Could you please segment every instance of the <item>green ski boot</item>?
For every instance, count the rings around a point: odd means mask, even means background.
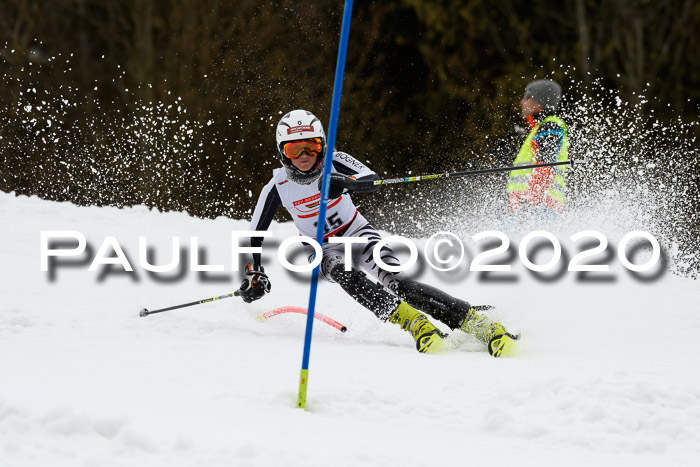
[[[422,353],[429,353],[433,354],[441,351],[444,344],[444,338],[448,337],[432,324],[425,315],[419,312],[406,303],[402,301],[395,311],[389,316],[389,322],[400,325],[402,329],[408,331],[415,340],[417,350]]]
[[[474,308],[470,308],[465,321],[460,328],[462,331],[475,337],[479,340],[487,344],[489,354],[495,357],[506,356],[514,356],[515,342],[520,338],[519,334],[515,335],[508,332],[501,323],[493,323],[485,316],[479,315]]]

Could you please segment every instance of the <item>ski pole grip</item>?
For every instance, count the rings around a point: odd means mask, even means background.
[[[351,192],[372,192],[378,189],[377,185],[375,185],[374,180],[359,180],[361,181],[356,181],[352,184],[352,188]]]

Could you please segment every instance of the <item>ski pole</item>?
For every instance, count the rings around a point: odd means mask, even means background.
[[[410,177],[398,178],[392,179],[376,180],[372,182],[372,185],[380,185],[402,183],[419,181],[423,180],[444,178],[453,177],[459,177],[491,173],[504,172],[519,170],[539,168],[562,165],[574,165],[575,160],[567,160],[567,161],[517,166],[501,167],[497,168],[485,169],[448,173],[442,173]],[[362,191],[361,189],[356,191]],[[359,183],[364,183],[360,181]]]
[[[205,299],[188,303],[155,310],[149,310],[146,308],[142,309],[139,314],[140,317],[145,317],[151,314],[159,313],[163,312],[187,307],[201,304],[223,299],[232,297],[233,296],[237,296],[236,292],[224,295]]]

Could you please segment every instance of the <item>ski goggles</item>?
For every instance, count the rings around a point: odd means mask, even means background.
[[[319,155],[322,150],[322,138],[308,138],[310,139],[299,140],[288,142],[283,145],[283,151],[286,157],[290,159],[297,159],[305,151]]]

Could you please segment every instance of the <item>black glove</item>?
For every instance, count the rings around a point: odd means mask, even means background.
[[[347,176],[337,173],[331,173],[329,179],[330,183],[329,192],[329,199],[334,199],[338,198],[343,194],[348,193],[351,189],[352,184],[355,180]],[[321,191],[322,181],[322,176],[318,182],[318,187]]]
[[[271,285],[268,276],[265,274],[264,269],[261,265],[255,265],[247,264],[245,268],[245,274],[246,276],[239,289],[234,292],[234,296],[241,296],[246,303],[250,303],[263,297],[265,293],[269,293],[271,289]]]
[[[367,176],[357,179],[337,173],[331,173],[330,178],[329,199],[335,199],[346,193],[353,192],[372,192],[378,190],[381,185],[375,185],[374,181],[379,179],[379,177],[375,175]],[[322,178],[319,178],[318,185],[320,191],[322,183]]]

